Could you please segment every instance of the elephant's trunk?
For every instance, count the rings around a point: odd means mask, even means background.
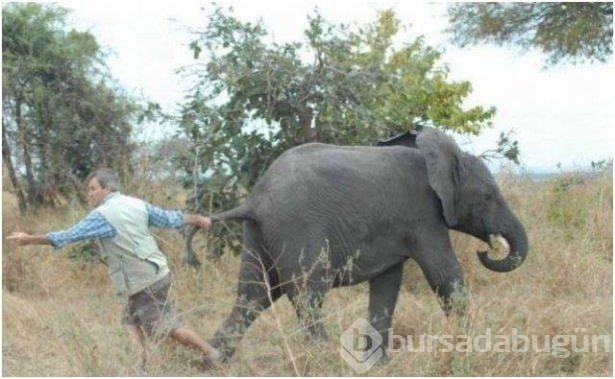
[[[520,266],[525,259],[527,255],[529,247],[527,235],[524,228],[519,221],[515,219],[514,226],[505,231],[501,232],[501,235],[509,247],[508,254],[504,259],[496,260],[489,258],[487,251],[481,251],[477,252],[479,259],[484,266],[489,269],[496,272],[509,272]]]

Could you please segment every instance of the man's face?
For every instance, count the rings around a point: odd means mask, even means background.
[[[89,204],[93,207],[97,207],[102,201],[111,191],[107,188],[103,188],[100,184],[97,178],[93,177],[89,182],[87,188],[87,195]]]

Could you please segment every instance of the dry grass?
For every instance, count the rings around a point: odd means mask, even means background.
[[[138,357],[119,321],[123,301],[112,296],[104,266],[67,259],[66,250],[55,253],[48,247],[27,247],[19,249],[5,242],[3,247],[3,376],[290,376],[357,376],[356,372],[340,357],[339,335],[357,319],[367,315],[367,285],[333,290],[325,300],[326,324],[331,336],[331,342],[315,345],[301,332],[293,309],[285,298],[259,317],[248,331],[230,365],[204,374],[190,364],[196,355],[168,341],[154,351],[148,370],[142,371],[137,365]],[[544,183],[502,177],[500,181],[503,192],[526,226],[531,246],[529,257],[520,269],[507,274],[492,273],[481,266],[473,252],[484,247],[477,240],[456,233],[453,237],[458,256],[464,267],[470,295],[471,336],[481,335],[489,327],[493,334],[511,335],[513,327],[521,334],[542,336],[577,335],[580,342],[584,335],[601,334],[612,336],[613,295],[612,270],[612,177],[577,180],[572,176]],[[556,358],[550,353],[407,352],[391,353],[391,362],[374,366],[367,376],[612,376],[612,352],[573,353],[568,358]],[[174,295],[186,324],[208,339],[233,307],[239,259],[227,254],[218,262],[206,263],[197,271],[180,267],[181,237],[173,231],[157,231],[162,247],[169,252],[174,278]],[[393,326],[396,335],[444,335],[455,331],[443,315],[436,300],[415,263],[408,263]],[[18,229],[40,232],[69,225],[83,215],[84,210],[70,208],[19,218],[13,199],[6,192],[3,197],[3,237]],[[146,187],[134,187],[136,194],[168,207],[181,206],[179,191]]]

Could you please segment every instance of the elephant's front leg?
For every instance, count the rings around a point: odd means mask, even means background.
[[[403,262],[390,268],[386,271],[378,276],[370,280],[369,311],[369,319],[370,323],[381,335],[383,340],[382,345],[382,350],[385,355],[387,350],[383,347],[388,347],[388,331],[391,326],[392,319],[398,297],[403,274]]]
[[[235,304],[230,314],[216,333],[209,343],[221,352],[225,361],[233,355],[245,332],[259,314],[270,306],[272,301],[276,301],[282,294],[277,282],[277,278],[273,267],[265,265],[260,258],[253,253],[245,250],[242,255],[237,296]]]
[[[434,235],[434,233],[426,233],[422,235],[426,237],[422,242],[414,257],[421,268],[425,276],[431,287],[438,297],[441,306],[447,317],[454,313],[460,326],[465,325],[466,319],[467,297],[465,284],[462,269],[452,248],[448,234],[448,229],[446,232],[439,235]]]

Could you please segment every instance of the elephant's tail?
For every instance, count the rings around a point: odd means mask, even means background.
[[[246,202],[237,207],[227,211],[209,216],[213,223],[220,221],[231,220],[255,220],[255,217],[253,216],[248,203]],[[192,245],[192,242],[195,235],[201,228],[194,226],[187,231],[185,235],[185,248],[188,256],[192,260],[189,260],[190,264],[194,266],[200,265],[197,258]]]
[[[227,211],[209,216],[212,222],[224,221],[229,220],[255,220],[255,218],[252,214],[249,202],[245,202],[237,207]]]

